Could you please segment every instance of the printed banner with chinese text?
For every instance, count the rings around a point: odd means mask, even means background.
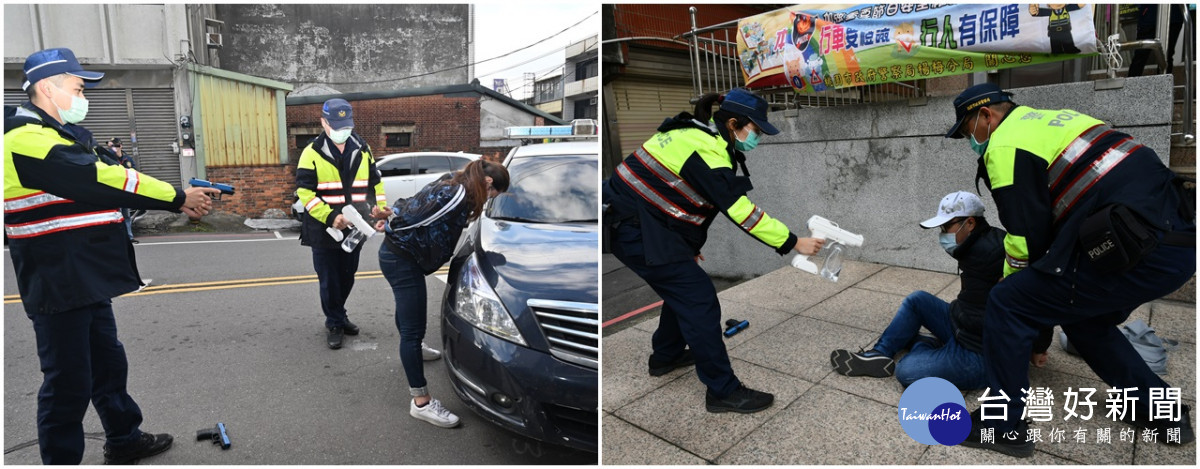
[[[739,60],[747,86],[756,88],[789,84],[798,92],[808,92],[890,82],[938,77],[1072,59],[1097,53],[1092,4],[1007,4],[1003,5],[959,4],[939,5],[881,4],[857,6],[838,10],[819,10],[810,5],[798,5],[739,20],[737,39]]]

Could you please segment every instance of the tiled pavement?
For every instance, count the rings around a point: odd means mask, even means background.
[[[726,341],[735,371],[748,386],[776,394],[773,407],[757,414],[710,414],[703,409],[704,388],[690,367],[659,377],[648,376],[645,366],[656,320],[650,320],[608,336],[603,339],[603,463],[607,465],[778,464],[1196,464],[1196,444],[1172,446],[1118,440],[1121,430],[1133,427],[1103,418],[1103,390],[1095,395],[1097,417],[1082,424],[1062,421],[1062,403],[1057,401],[1054,421],[1037,424],[1047,441],[1053,427],[1066,430],[1065,441],[1038,444],[1033,459],[1018,459],[987,451],[962,447],[924,446],[908,437],[897,422],[897,407],[903,389],[895,379],[851,378],[834,373],[827,360],[832,349],[869,347],[887,325],[903,297],[916,290],[926,290],[948,300],[957,294],[959,284],[955,275],[859,262],[847,262],[838,284],[786,267],[719,293],[725,318],[749,319],[751,327]],[[1196,304],[1163,301],[1142,306],[1129,319],[1144,319],[1163,337],[1178,340],[1181,347],[1170,353],[1168,382],[1181,388],[1185,402],[1196,408]],[[1047,367],[1031,370],[1031,385],[1050,387],[1059,401],[1067,386],[1106,388],[1080,358],[1063,352],[1056,338]],[[1110,427],[1113,443],[1096,443],[1096,429]],[[977,407],[978,390],[964,393],[969,410]],[[1088,430],[1085,444],[1073,440],[1078,427]]]

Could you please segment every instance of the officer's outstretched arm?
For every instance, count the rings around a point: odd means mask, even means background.
[[[710,155],[703,155],[696,153],[686,161],[681,169],[681,176],[698,190],[711,204],[719,209],[745,232],[761,242],[773,248],[780,255],[788,254],[796,245],[798,237],[789,230],[787,226],[767,214],[747,197],[746,193],[752,186],[748,177],[737,177],[730,164]]]
[[[41,190],[60,197],[105,208],[119,208],[150,209],[178,211],[186,199],[184,192],[165,182],[131,169],[105,163],[79,145],[57,145],[39,154],[35,148],[27,148],[25,142],[35,139],[6,139],[6,144],[12,145],[12,162],[23,185],[28,188]]]

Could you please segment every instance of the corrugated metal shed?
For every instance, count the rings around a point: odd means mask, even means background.
[[[190,85],[193,91],[193,111],[198,167],[198,173],[203,174],[203,168],[211,166],[250,166],[282,164],[287,162],[285,119],[286,92],[293,88],[289,84],[197,65],[189,65]]]

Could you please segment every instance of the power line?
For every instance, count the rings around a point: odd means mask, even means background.
[[[509,56],[536,46],[564,33],[569,30],[578,26],[599,13],[598,9],[586,17],[560,31],[529,45],[498,56],[471,63],[451,67],[439,70],[403,77],[373,80],[342,82],[326,82],[322,84],[331,85],[371,84],[398,81],[416,78],[459,69],[481,64]]]
[[[535,81],[541,78],[544,78],[551,73],[560,69],[563,69],[564,78],[566,72],[565,68],[566,64],[563,64],[550,69],[547,73],[543,74],[540,78],[535,78]],[[508,90],[510,98],[512,93],[525,87],[525,84],[512,89]],[[586,53],[595,49],[595,47],[590,47],[585,49],[582,53]],[[505,80],[508,80],[508,77],[505,77]],[[526,63],[530,62],[533,60],[525,62]],[[517,66],[524,65],[523,63]],[[514,69],[515,67],[509,67]]]
[[[548,56],[562,51],[570,47],[571,45],[570,45],[554,50],[542,55],[509,67],[496,70],[496,71],[484,74],[479,74],[480,76],[495,75],[502,71],[510,70],[527,64]],[[584,53],[589,52],[595,49],[595,47],[589,47],[582,52]]]

